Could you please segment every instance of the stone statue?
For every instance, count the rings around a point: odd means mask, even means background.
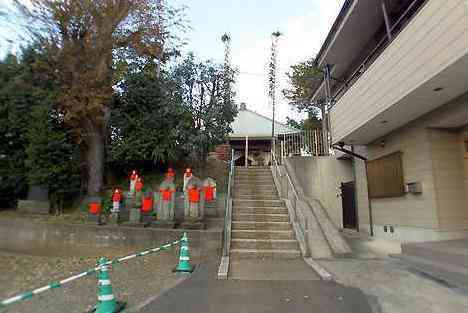
[[[184,209],[185,220],[195,221],[199,221],[203,220],[204,214],[203,206],[204,202],[204,195],[201,180],[195,176],[191,176],[187,181],[186,185],[186,189],[184,190],[185,196],[185,211]]]
[[[161,184],[159,188],[159,200],[157,214],[157,221],[169,221],[173,222],[175,217],[174,210],[175,197],[176,191],[176,187],[173,181],[173,176],[168,176]]]

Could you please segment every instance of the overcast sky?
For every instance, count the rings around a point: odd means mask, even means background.
[[[189,43],[185,51],[192,51],[199,57],[205,59],[212,59],[219,62],[223,61],[223,45],[220,38],[223,33],[230,32],[232,39],[232,63],[240,72],[237,78],[236,88],[237,102],[246,102],[248,108],[271,117],[271,109],[267,95],[267,68],[269,60],[272,32],[278,30],[284,34],[279,43],[278,52],[278,77],[279,87],[277,92],[278,96],[277,115],[280,120],[284,121],[286,116],[298,117],[288,105],[281,95],[281,89],[287,86],[285,73],[291,65],[315,56],[323,42],[344,1],[345,0],[292,0],[286,1],[268,0],[165,0],[176,5],[188,5],[187,14],[193,29],[188,35]],[[18,42],[15,29],[4,25],[0,25],[0,57],[8,51],[14,50]],[[12,0],[0,0],[0,7],[5,7],[11,5]],[[13,40],[13,43],[7,43],[6,38]]]

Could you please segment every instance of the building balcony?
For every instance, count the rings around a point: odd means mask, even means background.
[[[350,144],[367,144],[374,141],[433,110],[441,107],[448,102],[468,92],[468,0],[428,0],[389,44],[353,83],[350,87],[341,94],[330,112],[332,139],[334,143],[343,142]]]

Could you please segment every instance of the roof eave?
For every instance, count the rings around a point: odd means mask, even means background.
[[[343,5],[329,32],[324,42],[315,58],[315,64],[318,68],[321,66],[326,53],[335,36],[350,10],[355,0],[346,0]]]

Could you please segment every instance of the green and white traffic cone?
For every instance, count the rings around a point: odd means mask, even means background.
[[[189,244],[188,237],[186,232],[185,231],[180,241],[180,250],[179,263],[176,268],[176,272],[183,273],[191,273],[193,272],[193,268],[191,264],[190,263]]]
[[[125,305],[117,302],[113,293],[113,289],[112,288],[108,271],[109,269],[109,265],[104,265],[109,261],[105,258],[99,258],[98,265],[102,266],[98,273],[98,303],[94,312],[99,313],[116,313],[121,311]]]

